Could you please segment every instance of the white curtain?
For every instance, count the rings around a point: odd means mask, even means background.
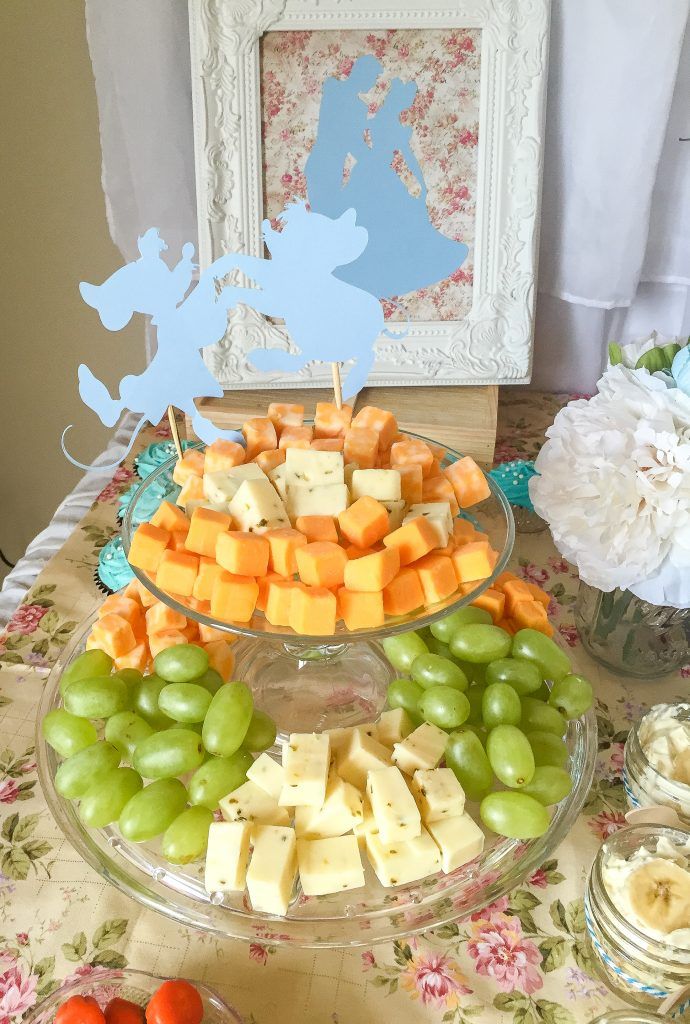
[[[609,339],[627,340],[656,328],[664,333],[690,333],[690,143],[678,139],[690,136],[690,32],[686,33],[690,0],[553,0],[540,262],[533,382],[538,387],[574,391],[590,391],[602,368]],[[187,13],[185,0],[86,0],[87,26],[100,112],[104,189],[111,234],[126,258],[134,258],[137,234],[155,224],[174,250],[196,235],[196,226]]]

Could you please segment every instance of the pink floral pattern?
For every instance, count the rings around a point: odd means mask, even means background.
[[[38,975],[27,973],[25,969],[11,953],[5,952],[0,955],[0,1024],[11,1024],[11,1021],[27,1011],[37,1002]]]
[[[0,803],[5,804],[13,804],[17,799],[20,792],[19,786],[14,778],[6,777],[0,781]]]
[[[26,604],[21,606],[17,609],[7,625],[7,632],[10,633],[14,632],[24,636],[30,635],[36,631],[43,617],[47,612],[48,608],[35,604]]]
[[[117,498],[136,475],[133,471],[123,466],[119,466],[112,479],[99,494],[96,499],[97,502],[108,502]]]
[[[420,955],[412,958],[400,979],[401,986],[409,992],[413,999],[419,999],[423,1005],[446,1008],[457,1006],[460,996],[469,994],[473,991],[469,986],[457,963],[447,955],[434,953],[430,955]]]
[[[478,974],[492,977],[500,989],[507,992],[518,990],[530,994],[543,987],[543,979],[538,969],[542,956],[537,946],[523,935],[519,918],[500,913],[488,915],[473,922],[472,927],[472,937],[467,947],[470,955],[475,961],[475,968]]]
[[[603,841],[626,825],[625,817],[622,811],[615,811],[605,810],[593,817],[588,823],[591,831]]]

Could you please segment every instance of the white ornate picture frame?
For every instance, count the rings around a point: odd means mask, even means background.
[[[479,29],[481,48],[474,257],[471,310],[460,320],[412,321],[404,339],[379,338],[376,362],[368,382],[371,386],[432,384],[447,385],[522,383],[530,380],[536,283],[550,0],[383,0],[212,0],[189,0],[200,263],[204,267],[227,251],[264,255],[261,227],[263,212],[260,73],[260,39],[267,32],[367,29],[380,32],[390,29]],[[217,345],[205,350],[204,358],[223,388],[330,386],[329,364],[312,363],[295,375],[261,373],[251,366],[245,354],[258,346],[289,348],[293,346],[284,329],[244,306],[231,312],[227,336]]]

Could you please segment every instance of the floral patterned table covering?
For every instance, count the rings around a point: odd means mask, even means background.
[[[552,594],[551,615],[578,668],[593,680],[598,700],[600,752],[594,784],[581,817],[565,843],[522,886],[473,917],[408,940],[352,950],[302,950],[279,944],[280,935],[268,932],[252,944],[218,940],[158,916],[120,894],[84,864],[54,824],[39,788],[33,749],[35,710],[49,669],[76,626],[100,599],[93,575],[100,547],[117,531],[117,498],[133,481],[131,456],[106,486],[70,539],[45,569],[0,638],[0,1024],[14,1024],[42,996],[69,978],[127,965],[160,974],[189,976],[216,986],[247,1024],[356,1024],[393,1019],[408,1024],[445,1021],[454,1024],[581,1024],[620,1004],[595,977],[585,951],[582,894],[587,873],[601,840],[624,823],[625,800],[621,778],[623,746],[628,729],[649,704],[686,695],[690,667],[655,683],[613,677],[591,662],[579,646],[572,613],[577,585],[576,571],[556,553],[548,533],[519,534],[511,567]],[[498,461],[536,456],[544,431],[567,397],[504,389],[499,414]],[[161,426],[142,433],[141,446],[168,435]]]

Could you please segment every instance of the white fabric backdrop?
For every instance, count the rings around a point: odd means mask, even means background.
[[[533,382],[536,386],[576,391],[590,390],[601,371],[609,339],[627,340],[655,328],[665,333],[690,333],[690,143],[679,143],[679,136],[690,136],[690,32],[686,34],[690,0],[553,0],[539,285]],[[183,0],[86,0],[87,23],[101,119],[104,191],[112,236],[127,259],[136,256],[136,236],[154,223],[174,250],[196,234],[187,11]]]

